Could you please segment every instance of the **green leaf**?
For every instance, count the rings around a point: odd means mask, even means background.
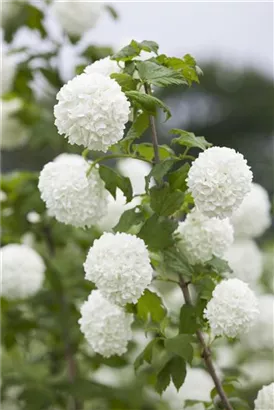
[[[163,320],[166,314],[165,308],[160,297],[155,293],[151,292],[150,290],[146,289],[141,297],[138,301],[137,306],[137,316],[144,321],[148,321],[150,317],[154,322],[160,323]]]
[[[191,334],[195,333],[198,328],[198,326],[196,320],[196,311],[194,306],[187,305],[183,305],[180,311],[180,315],[179,332],[183,334]]]
[[[161,395],[166,389],[170,383],[170,378],[171,380],[170,374],[170,370],[168,364],[167,365],[163,367],[159,373],[157,375],[157,379],[155,387],[155,390]]]
[[[179,72],[169,68],[163,66],[151,61],[140,61],[136,63],[136,65],[138,71],[141,79],[145,82],[152,85],[160,87],[165,87],[171,85],[175,85],[188,84]]]
[[[144,362],[144,361],[150,364],[151,364],[152,361],[153,351],[154,346],[161,340],[158,338],[153,338],[155,339],[151,340],[145,348],[135,360],[134,365],[135,370],[137,370]]]
[[[131,90],[135,90],[138,82],[137,80],[132,78],[129,74],[123,73],[113,73],[109,76],[113,79],[121,86],[123,92],[129,91]]]
[[[116,11],[115,8],[108,4],[109,5],[105,5],[106,10],[108,11],[111,17],[113,17],[114,20],[116,20],[120,17],[119,16]]]
[[[134,58],[139,56],[141,51],[144,50],[144,51],[157,53],[159,47],[157,43],[153,41],[149,41],[147,40],[140,42],[138,42],[134,40],[132,40],[129,45],[126,46],[112,56],[112,60],[113,59],[120,61],[129,61],[133,59]]]
[[[180,136],[179,138],[175,138],[172,140],[172,144],[176,143],[177,144],[191,148],[194,147],[201,148],[199,149],[204,150],[213,145],[209,143],[204,139],[206,138],[202,137],[196,137],[195,134],[190,132],[178,129],[171,129],[168,133],[175,134],[179,134]]]
[[[166,114],[166,120],[170,118],[171,114],[170,110],[162,101],[155,97],[138,91],[127,91],[125,94],[129,99],[132,105],[142,109],[146,111],[151,115],[155,116],[157,112],[157,107],[162,109]]]
[[[115,199],[116,199],[116,189],[118,188],[123,192],[127,199],[127,202],[130,202],[132,199],[132,187],[129,178],[121,176],[114,170],[104,165],[100,165],[99,170],[100,177],[102,178],[105,183],[105,185],[106,189],[110,192]]]
[[[55,69],[41,67],[39,70],[53,87],[60,89],[62,85],[62,82],[57,71],[53,70]]]
[[[184,199],[184,193],[178,190],[176,191],[171,191],[169,186],[166,182],[162,187],[155,186],[150,189],[151,207],[158,215],[163,216],[169,216],[173,214],[180,209],[183,203]]]
[[[191,364],[193,357],[193,348],[190,342],[191,342],[191,336],[183,334],[179,334],[178,336],[169,339],[165,339],[165,346],[167,350],[169,353],[173,353],[181,357]]]
[[[103,47],[99,46],[101,47],[96,46],[92,45],[94,46],[89,46],[82,52],[82,56],[83,56],[92,62],[94,62],[97,60],[107,57],[113,53],[113,51],[111,47],[106,47],[108,46]]]
[[[148,127],[149,125],[149,118],[147,113],[143,112],[144,113],[140,113],[132,124],[132,125],[127,133],[126,137],[122,140],[122,144],[125,141],[132,140],[132,141],[142,136],[142,135]]]
[[[228,273],[232,273],[232,270],[229,265],[227,261],[223,259],[217,257],[213,257],[210,261],[207,262],[207,265],[216,273],[221,274]]]
[[[33,29],[38,30],[43,38],[46,37],[46,31],[43,25],[44,14],[41,10],[30,4],[25,5],[25,6],[27,13],[26,20],[26,24],[29,28]]]
[[[173,383],[177,390],[181,389],[180,388],[183,384],[184,383],[187,372],[186,368],[186,364],[185,360],[181,357],[176,356],[172,358],[168,365],[172,379]]]
[[[150,143],[143,143],[141,144],[134,144],[132,147],[134,154],[137,154],[149,161],[152,161],[154,157],[154,149],[152,144]],[[161,161],[171,157],[172,156],[174,156],[174,152],[166,145],[161,145],[157,148],[159,148],[159,156]]]
[[[171,220],[165,217],[160,217],[155,214],[148,219],[142,227],[138,235],[142,239],[143,239],[150,250],[155,251],[164,249],[170,246],[174,243],[174,239],[172,235],[178,225],[178,221]]]
[[[183,192],[187,191],[187,187],[186,180],[190,166],[187,162],[183,166],[168,175],[168,180],[170,185],[173,190],[178,189]]]
[[[196,62],[194,58],[188,54],[183,57],[184,58],[172,57],[168,57],[165,55],[161,55],[157,57],[157,61],[165,66],[169,67],[179,72],[185,79],[189,85],[191,85],[193,81],[199,83],[199,77],[197,73],[196,64]]]
[[[183,276],[187,278],[190,278],[193,272],[193,267],[188,263],[187,259],[183,253],[184,252],[180,251],[177,247],[172,247],[172,248],[164,250],[163,254],[164,266],[166,272],[175,273]]]
[[[148,189],[149,183],[152,177],[155,181],[160,184],[162,182],[163,178],[168,172],[172,167],[176,161],[177,160],[172,158],[168,158],[158,164],[155,164],[150,172],[148,176],[145,177],[146,181],[146,190]]]
[[[113,229],[116,232],[129,232],[132,227],[138,225],[143,222],[144,218],[144,216],[142,212],[137,208],[139,207],[135,207],[135,208],[127,210],[122,214],[118,223]]]

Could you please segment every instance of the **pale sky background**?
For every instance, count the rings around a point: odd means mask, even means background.
[[[269,75],[273,75],[273,3],[260,1],[254,2],[210,2],[206,1],[198,2],[132,2],[112,2],[120,17],[119,21],[114,21],[107,15],[102,16],[95,29],[90,32],[89,38],[99,43],[109,43],[119,46],[132,38],[139,40],[147,39],[157,41],[161,47],[161,52],[177,55],[188,53],[193,54],[197,60],[207,60],[212,58],[242,66],[250,65],[263,71]]]

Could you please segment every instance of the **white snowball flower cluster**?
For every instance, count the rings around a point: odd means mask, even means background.
[[[148,251],[143,240],[133,235],[122,233],[105,233],[97,240],[95,240],[93,246],[90,248],[84,267],[86,274],[86,279],[94,282],[103,295],[111,301],[120,305],[124,305],[128,303],[136,303],[147,286],[151,283],[153,271],[150,262]]]
[[[89,65],[85,68],[84,73],[89,74],[94,74],[94,73],[103,75],[104,76],[108,77],[113,73],[120,73],[121,69],[118,64],[115,60],[111,60],[109,56],[105,58],[101,59]]]
[[[252,177],[252,173],[247,163],[242,154],[238,153],[233,149],[225,147],[212,147],[199,154],[199,156],[193,163],[188,174],[187,183],[196,205],[202,213],[210,217],[218,217],[222,219],[230,216],[240,205],[246,195],[250,192]]]
[[[121,355],[126,352],[128,340],[132,338],[131,325],[133,319],[133,315],[125,313],[123,309],[115,305],[103,297],[99,290],[95,290],[90,295],[81,308],[81,317],[79,321],[81,331],[95,352],[99,353],[105,357],[109,357],[116,354]]]
[[[180,239],[179,246],[184,252],[190,263],[194,264],[197,263],[204,263],[210,260],[213,256],[222,257],[227,250],[233,243],[233,229],[228,218],[222,220],[217,218],[209,218],[200,213],[197,208],[194,208],[187,216],[185,221],[180,223],[177,231]]]
[[[10,244],[3,247],[0,252],[1,253],[2,269],[2,295],[8,299],[22,299],[33,295],[41,288],[44,278],[45,266],[43,261],[39,254],[34,250],[26,245],[14,244]]]
[[[133,190],[134,195],[140,195],[145,193],[145,177],[150,173],[151,169],[151,165],[143,161],[137,159],[129,158],[124,159],[120,159],[117,163],[117,167],[119,172],[124,176],[129,178],[131,182]]]
[[[258,350],[258,351],[266,349],[270,351],[273,349],[274,342],[273,323],[274,301],[274,296],[270,294],[266,294],[258,297],[260,315],[254,325],[246,335],[241,338],[243,345],[248,347],[253,350]]]
[[[251,285],[255,285],[262,273],[263,268],[263,264],[262,255],[260,250],[254,241],[249,239],[244,239],[240,240],[236,240],[232,245],[227,251],[224,258],[228,261],[230,267],[233,271],[233,274],[238,278],[250,284]]]
[[[272,383],[264,387],[263,385],[263,387],[258,393],[257,397],[254,403],[255,405],[255,410],[274,410],[274,383]]]
[[[86,227],[97,224],[98,220],[104,216],[107,208],[107,192],[97,170],[93,169],[89,176],[86,175],[89,165],[81,156],[64,154],[52,162],[46,164],[40,174],[38,187],[41,193],[41,199],[45,202],[50,214],[55,217],[58,221],[78,227]]]
[[[70,144],[82,145],[92,150],[97,150],[106,152],[110,146],[122,139],[126,122],[127,123],[130,110],[130,105],[125,95],[116,81],[100,74],[88,74],[84,73],[77,76],[62,87],[57,96],[58,103],[54,108],[54,113],[56,118],[55,123],[60,134],[65,134]]]
[[[213,292],[212,297],[204,311],[204,317],[208,320],[213,335],[216,336],[223,335],[234,338],[239,335],[248,332],[250,328],[254,325],[259,313],[258,306],[258,302],[254,294],[250,289],[247,284],[236,278],[224,280],[216,286]]]
[[[15,61],[14,61],[13,57],[9,55],[5,52],[5,47],[4,49],[3,44],[1,44],[2,53],[1,58],[0,70],[1,86],[1,93],[4,94],[10,91],[13,82],[16,69]]]
[[[10,100],[2,100],[1,115],[1,119],[2,121],[0,129],[0,148],[4,150],[12,150],[16,148],[19,148],[26,144],[29,138],[29,131],[25,126],[16,116],[22,107],[22,102],[17,98]]]
[[[95,26],[103,10],[104,4],[100,2],[75,0],[70,2],[69,4],[65,1],[59,0],[55,0],[52,6],[52,12],[56,17],[63,29],[69,34],[73,36],[81,36],[87,31]]]
[[[270,215],[271,204],[267,192],[261,185],[252,182],[251,191],[245,198],[240,206],[233,214],[231,218],[231,221],[234,227],[235,235],[239,237],[250,238],[255,238],[260,236],[270,227],[271,223],[271,213]]]

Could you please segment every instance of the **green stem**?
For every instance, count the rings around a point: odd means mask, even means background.
[[[89,176],[92,170],[96,165],[97,164],[105,160],[121,158],[131,158],[140,160],[151,164],[151,161],[141,157],[137,157],[133,155],[125,154],[112,154],[98,158],[92,162],[87,172],[87,176]]]
[[[160,159],[158,143],[158,139],[156,127],[155,117],[151,115],[150,114],[149,118],[152,134],[152,140],[154,151],[154,156],[155,162],[156,164],[160,163]],[[151,86],[145,83],[144,86],[146,94],[151,95]]]

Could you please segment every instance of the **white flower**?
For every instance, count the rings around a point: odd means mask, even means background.
[[[240,240],[236,240],[228,250],[225,255],[225,258],[228,262],[231,269],[232,269],[235,276],[236,277],[252,285],[256,284],[262,273],[263,266],[262,255],[260,250],[254,241],[249,239],[244,239]]]
[[[180,239],[179,246],[188,258],[189,262],[193,264],[198,263],[204,263],[210,260],[214,256],[221,258],[229,247],[233,242],[233,229],[228,218],[222,220],[217,218],[209,218],[200,213],[195,207],[187,216],[185,221],[180,223],[177,231]]]
[[[118,64],[115,60],[111,60],[109,56],[105,58],[101,59],[89,65],[85,68],[84,73],[88,74],[92,74],[96,73],[108,77],[113,73],[120,73],[121,69]]]
[[[258,306],[258,302],[254,294],[250,289],[247,284],[236,278],[224,280],[216,286],[212,294],[212,298],[208,303],[204,313],[205,318],[209,321],[212,333],[215,336],[223,335],[234,338],[240,334],[248,332],[250,328],[254,325],[259,313]]]
[[[127,350],[127,342],[132,338],[131,325],[134,316],[125,312],[122,308],[115,305],[103,297],[99,291],[95,290],[90,295],[85,303],[81,306],[81,317],[79,321],[80,327],[81,330],[94,351],[106,357],[109,357],[113,355],[123,355]]]
[[[0,133],[0,148],[4,150],[12,150],[16,148],[19,148],[26,144],[29,138],[29,134],[28,130],[25,126],[16,116],[22,107],[22,102],[17,98],[8,101],[4,100],[1,101],[2,105],[1,110],[1,119],[2,121]]]
[[[100,74],[86,74],[84,73],[71,80],[63,86],[57,95],[58,104],[54,108],[54,113],[56,118],[55,123],[60,134],[65,134],[70,144],[83,145],[91,150],[94,150],[106,152],[110,146],[122,139],[125,126],[128,120],[130,105],[125,95],[116,81]]]
[[[242,339],[242,343],[245,348],[247,346],[253,350],[261,351],[265,349],[271,351],[273,348],[274,342],[273,323],[274,301],[274,296],[270,294],[258,296],[260,314],[256,321],[254,325],[250,330]]]
[[[35,224],[41,221],[41,217],[37,212],[33,211],[32,211],[28,213],[26,217],[27,221],[31,223]]]
[[[103,10],[104,4],[100,2],[90,1],[75,0],[70,2],[69,4],[65,1],[55,0],[52,7],[52,11],[56,17],[63,29],[69,34],[73,36],[81,36],[87,31],[95,26]]]
[[[270,384],[262,387],[262,388],[258,393],[257,397],[254,403],[255,407],[255,410],[274,410],[274,382]]]
[[[1,249],[2,273],[2,295],[8,299],[26,298],[33,295],[41,288],[44,278],[45,265],[41,257],[36,251],[25,245],[15,244],[10,244],[5,246]]]
[[[117,163],[117,167],[119,172],[124,176],[129,178],[131,182],[133,190],[134,195],[140,195],[145,193],[145,177],[150,173],[151,169],[151,165],[143,161],[137,159],[129,158],[124,159],[120,159]]]
[[[15,63],[14,58],[6,53],[4,48],[2,44],[1,46],[2,50],[1,61],[0,69],[1,87],[1,93],[4,94],[10,91],[14,78],[16,67]]]
[[[1,190],[0,191],[0,202],[5,202],[8,198],[7,194],[5,194],[7,193]]]
[[[150,263],[149,255],[144,241],[134,235],[123,233],[105,233],[97,240],[95,240],[93,246],[90,248],[84,267],[86,274],[86,279],[94,282],[103,295],[111,301],[120,305],[124,305],[128,303],[136,303],[145,289],[151,282],[153,272]]]
[[[236,236],[241,237],[253,238],[258,237],[264,233],[271,225],[271,213],[270,215],[271,204],[267,192],[261,185],[252,182],[251,191],[245,198],[240,206],[233,214],[231,218],[231,221],[234,227],[235,233]]]
[[[233,149],[225,147],[212,147],[199,154],[199,156],[193,163],[188,173],[187,183],[196,205],[202,213],[210,217],[217,217],[222,218],[229,217],[240,205],[246,195],[250,192],[252,177],[252,173],[247,163],[242,154],[238,153]]]
[[[60,222],[78,227],[84,227],[98,224],[98,220],[104,216],[107,208],[107,192],[97,170],[93,169],[89,176],[86,175],[89,165],[82,157],[73,155],[70,157],[67,153],[67,158],[63,156],[53,162],[46,164],[40,174],[38,187],[41,193],[41,197],[46,204],[48,210],[51,216],[53,216]]]

